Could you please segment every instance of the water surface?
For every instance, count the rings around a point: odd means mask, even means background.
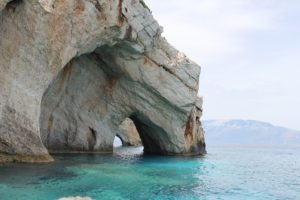
[[[0,166],[0,200],[53,200],[67,196],[88,196],[96,200],[123,200],[128,199],[139,200],[148,199],[161,200],[165,199],[172,200],[213,200],[217,199],[244,200],[251,199],[260,200],[289,200],[300,199],[300,150],[294,149],[232,148],[211,147],[205,157],[176,157],[142,156],[142,148],[117,148],[114,155],[55,155],[55,163],[45,164],[9,164]]]

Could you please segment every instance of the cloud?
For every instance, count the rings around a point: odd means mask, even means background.
[[[300,100],[300,81],[298,77],[300,73],[299,61],[300,45],[300,14],[298,10],[300,2],[295,0],[280,1],[268,0],[185,0],[146,0],[153,13],[165,30],[164,34],[173,45],[184,52],[202,66],[200,94],[204,96],[204,118],[237,118],[262,120],[300,130],[300,108],[299,104]]]
[[[249,31],[255,31],[261,29],[270,29],[273,24],[272,12],[264,9],[252,9],[247,7],[250,1],[234,1],[212,0],[194,0],[182,1],[166,0],[162,1],[156,0],[147,1],[147,2],[153,10],[153,14],[159,18],[159,22],[166,28],[164,34],[172,44],[186,52],[190,57],[200,63],[209,64],[215,62],[217,57],[220,60],[224,60],[229,56],[233,56],[243,52],[244,48],[242,41],[243,33]]]

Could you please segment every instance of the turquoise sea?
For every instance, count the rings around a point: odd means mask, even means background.
[[[0,166],[0,200],[53,200],[69,196],[87,196],[97,200],[142,200],[146,199],[161,200],[165,199],[172,200],[224,200],[295,200],[300,199],[300,149],[294,149],[223,147],[209,147],[207,156],[201,157],[178,157],[146,156],[142,155],[142,148],[122,148],[116,148],[114,155],[55,155],[55,163],[45,164],[9,164]]]

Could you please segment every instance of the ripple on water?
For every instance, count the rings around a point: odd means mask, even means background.
[[[67,197],[85,196],[96,200],[101,199],[172,199],[176,200],[199,199],[253,199],[257,200],[290,199],[299,199],[300,195],[300,151],[283,149],[264,149],[211,148],[207,157],[176,157],[144,156],[141,148],[116,148],[114,155],[57,155],[55,163],[43,164],[11,164],[0,166],[0,200],[7,200],[15,199],[22,200],[52,200]]]

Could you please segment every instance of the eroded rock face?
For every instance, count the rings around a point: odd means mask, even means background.
[[[133,121],[129,118],[126,118],[121,124],[119,127],[119,130],[117,136],[121,139],[123,147],[124,146],[142,146],[142,142],[140,138],[140,136]]]
[[[142,6],[138,0],[76,0],[72,1],[54,0],[17,0],[12,1],[0,0],[0,157],[0,161],[51,161],[47,148],[52,151],[84,151],[111,152],[114,138],[118,132],[118,127],[128,117],[135,123],[146,152],[164,154],[205,154],[204,137],[200,122],[202,111],[202,100],[197,96],[200,67],[191,61],[171,46],[161,35],[162,30],[149,11]]]

